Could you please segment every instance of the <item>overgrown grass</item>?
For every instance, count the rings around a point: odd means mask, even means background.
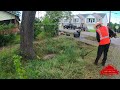
[[[25,70],[25,74],[27,78],[32,79],[75,79],[96,78],[100,78],[99,74],[99,70],[102,68],[99,68],[93,65],[94,60],[96,55],[97,48],[92,46],[90,46],[84,43],[76,41],[72,38],[66,38],[66,36],[62,36],[62,37],[49,38],[34,42],[34,49],[36,54],[39,58],[36,60],[29,61],[25,61],[21,62],[22,64],[23,69]],[[14,59],[12,58],[11,57],[18,53],[18,47],[20,46],[16,46],[16,48],[14,47],[8,49],[8,48],[5,49],[0,52],[0,72],[1,70],[0,78],[17,78],[17,76],[14,64]],[[45,56],[50,54],[54,54],[56,55],[52,58],[44,59]],[[92,52],[89,51],[93,50]],[[86,52],[90,52],[91,53],[88,53]],[[85,58],[82,58],[83,57]]]
[[[72,38],[66,38],[66,36],[61,36],[63,37],[49,39],[41,40],[43,41],[34,44],[35,49],[36,53],[36,54],[41,58],[35,61],[31,61],[25,65],[26,70],[28,74],[29,78],[34,78],[51,79],[76,79],[93,78],[100,78],[99,74],[99,70],[102,68],[99,68],[93,65],[94,60],[97,52],[97,48],[92,46],[87,45],[87,44],[76,41]],[[43,57],[49,54],[55,54],[55,57],[45,60],[44,61]],[[89,51],[94,50],[91,52]],[[91,53],[88,53],[89,52]],[[89,54],[86,54],[87,53]],[[84,56],[85,55],[87,56]],[[85,58],[82,58],[83,57]]]
[[[1,50],[0,51],[0,69],[1,75],[0,73],[0,78],[4,79],[8,78],[6,79],[14,78],[12,79],[16,78],[15,71],[15,69],[12,57],[13,55],[18,53],[18,50],[17,52],[19,45],[15,45],[15,46],[6,47]]]

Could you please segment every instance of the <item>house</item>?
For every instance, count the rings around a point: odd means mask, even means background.
[[[71,25],[72,24],[78,27],[84,27],[88,29],[89,30],[94,29],[94,24],[95,26],[96,22],[100,22],[99,21],[103,23],[103,25],[107,26],[107,21],[108,23],[107,16],[105,13],[94,13],[92,14],[81,14],[75,15],[71,17],[71,20],[63,19],[60,21],[60,25],[62,22],[62,25],[69,24],[71,21]]]
[[[19,27],[19,23],[20,19],[19,18],[19,13],[18,15],[17,11],[0,11],[0,23],[3,24],[1,23],[6,23],[7,24],[12,23]]]

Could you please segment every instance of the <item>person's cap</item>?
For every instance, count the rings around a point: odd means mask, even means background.
[[[95,29],[98,25],[102,25],[102,23],[101,22],[97,22],[95,25]]]

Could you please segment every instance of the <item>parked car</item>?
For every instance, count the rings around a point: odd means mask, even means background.
[[[69,25],[64,25],[63,28],[66,29],[74,29],[74,31],[77,27],[76,26],[72,24],[67,24]]]

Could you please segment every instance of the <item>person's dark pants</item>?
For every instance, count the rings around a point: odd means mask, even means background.
[[[104,56],[102,62],[103,67],[104,66],[106,62],[107,58],[107,54],[109,49],[110,44],[105,44],[107,45],[99,45],[97,53],[97,58],[96,56],[95,64],[97,64],[99,59],[100,59],[100,58],[103,52],[104,54]]]

